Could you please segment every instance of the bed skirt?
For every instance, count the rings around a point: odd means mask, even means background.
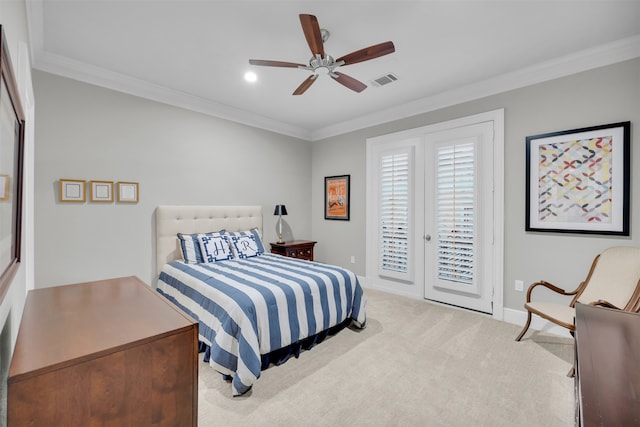
[[[346,327],[350,326],[353,321],[352,319],[347,319],[335,326],[280,349],[275,350],[267,354],[261,355],[261,370],[264,371],[272,365],[282,365],[292,357],[298,358],[302,351],[310,350],[316,345],[324,341],[328,336],[332,336],[336,334]],[[208,363],[210,359],[210,346],[200,340],[199,345],[199,352],[204,354],[204,362]],[[221,374],[223,378],[228,381],[232,380],[232,375]]]

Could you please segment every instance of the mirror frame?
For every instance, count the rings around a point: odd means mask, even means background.
[[[8,264],[0,266],[0,303],[3,301],[19,267],[21,259],[21,253],[23,182],[25,117],[21,103],[17,83],[13,69],[4,31],[4,27],[0,24],[0,35],[1,39],[0,46],[0,75],[1,79],[0,86],[6,87],[6,92],[1,92],[3,96],[8,96],[12,111],[7,112],[9,116],[13,113],[13,129],[5,129],[0,131],[0,137],[5,134],[14,134],[13,159],[13,176],[9,176],[10,182],[7,188],[9,193],[3,203],[11,203],[11,237],[10,258]],[[0,126],[5,126],[4,121],[0,120]],[[4,103],[5,99],[0,99],[0,103]],[[4,153],[0,152],[0,156]]]

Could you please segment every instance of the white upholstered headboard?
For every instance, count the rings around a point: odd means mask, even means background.
[[[182,259],[177,233],[191,234],[218,231],[222,229],[229,231],[242,231],[257,227],[262,236],[262,206],[195,206],[163,205],[156,208],[156,276],[160,273],[162,266],[171,260]]]

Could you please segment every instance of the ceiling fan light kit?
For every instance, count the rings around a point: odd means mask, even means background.
[[[335,71],[338,67],[374,59],[395,52],[395,45],[390,41],[367,47],[335,59],[324,52],[324,43],[328,40],[330,33],[324,29],[320,29],[317,19],[314,15],[299,14],[301,24],[308,45],[312,53],[312,57],[308,60],[308,65],[281,61],[249,59],[251,65],[276,67],[297,68],[310,71],[313,73],[296,88],[292,95],[302,95],[316,80],[319,75],[328,75],[342,85],[358,93],[364,90],[367,86],[358,80],[343,73]]]

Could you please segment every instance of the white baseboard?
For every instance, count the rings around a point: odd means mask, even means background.
[[[529,329],[546,332],[564,337],[572,338],[571,335],[567,329],[554,324],[546,320],[534,315]],[[503,311],[502,321],[520,326],[522,327],[526,323],[527,313],[526,311],[504,308]],[[415,299],[417,297],[411,294],[399,291],[395,289],[389,289],[377,286],[367,286],[368,282],[364,276],[357,276],[360,283],[363,288],[368,288],[382,291],[401,296],[403,296]]]
[[[554,324],[537,316],[533,315],[530,327],[530,329],[546,332],[557,335],[570,338],[572,337],[567,329]],[[503,309],[504,314],[503,319],[506,322],[522,326],[526,323],[527,316],[527,312],[508,308]]]

